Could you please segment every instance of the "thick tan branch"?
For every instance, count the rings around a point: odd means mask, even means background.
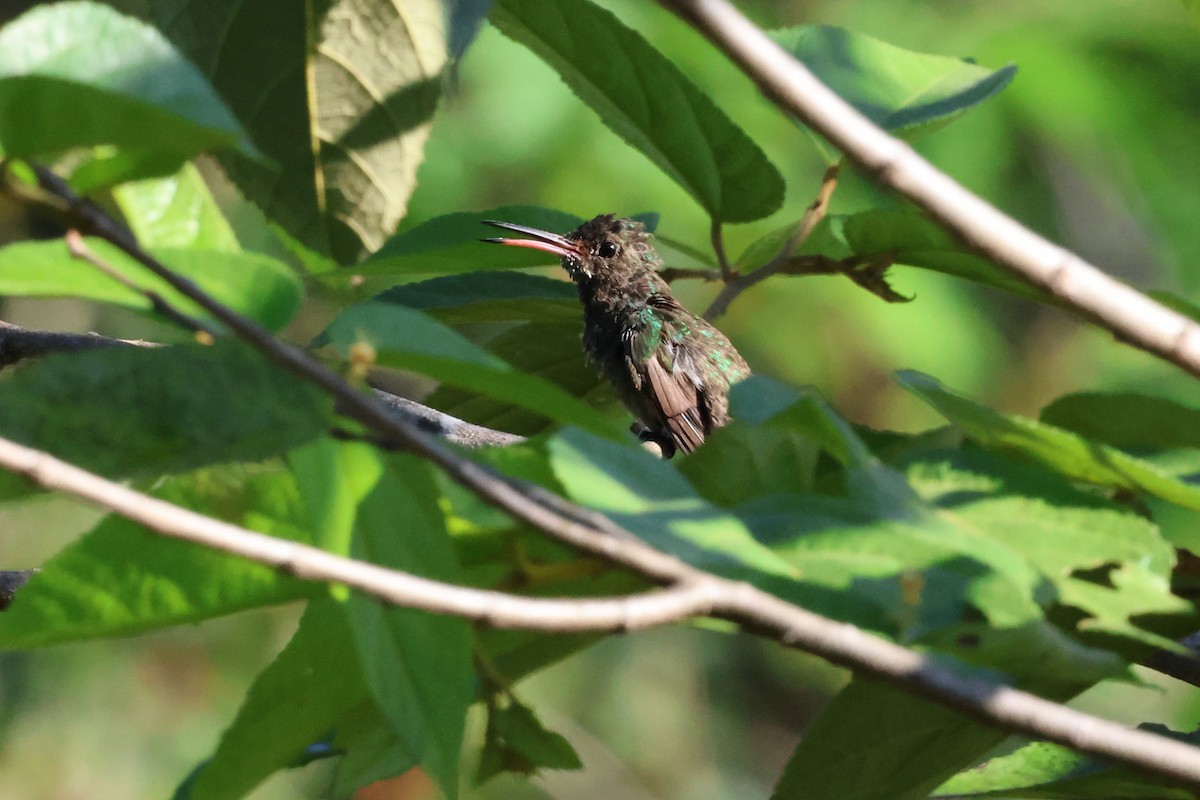
[[[1103,272],[1071,252],[1034,233],[942,173],[903,142],[881,130],[831,90],[726,0],[659,0],[691,24],[735,61],[775,103],[822,135],[879,182],[906,196],[969,246],[1034,285],[1045,290],[1119,337],[1200,377],[1200,326]]]

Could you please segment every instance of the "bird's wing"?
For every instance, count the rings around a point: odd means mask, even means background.
[[[678,361],[674,370],[668,370],[659,358],[651,357],[646,363],[647,382],[655,405],[659,408],[664,422],[677,448],[690,454],[704,442],[707,431],[706,415],[697,386],[686,371],[679,368]]]

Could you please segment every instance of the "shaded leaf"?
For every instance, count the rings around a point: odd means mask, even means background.
[[[904,691],[858,677],[848,687],[839,692],[810,727],[790,759],[771,798],[777,800],[924,800],[940,783],[1002,741],[1007,733],[970,721],[958,713]]]
[[[545,379],[573,397],[588,400],[606,398],[611,400],[611,391],[585,362],[579,341],[580,321],[567,323],[533,322],[504,332],[487,343],[487,350],[512,364],[523,373]],[[544,417],[488,396],[450,386],[441,386],[427,398],[427,402],[455,416],[481,425],[522,435],[532,435],[546,430],[550,427]],[[612,416],[603,409],[588,409],[592,415],[606,418]]]
[[[803,254],[819,254],[834,258],[856,256],[865,262],[887,256],[896,264],[922,268],[968,280],[1052,305],[1060,302],[1044,291],[1018,278],[989,260],[973,254],[936,224],[917,212],[908,210],[873,209],[848,215],[831,215],[825,218],[799,251]],[[753,255],[756,260],[763,257],[757,249]],[[764,253],[769,241],[761,246]]]
[[[368,697],[360,665],[356,661],[347,618],[337,604],[325,597],[310,602],[295,634],[271,664],[255,679],[234,719],[213,754],[176,794],[174,800],[233,800],[243,797],[275,771],[293,766],[309,746],[341,728],[339,724]]]
[[[388,720],[374,702],[367,701],[338,723],[331,746],[339,753],[331,796],[339,798],[350,797],[356,790],[376,781],[400,775],[416,765],[416,758],[408,751]]]
[[[375,302],[392,303],[421,310],[446,323],[533,321],[542,322],[570,321],[577,329],[582,329],[582,309],[575,286],[570,282],[517,272],[476,272],[439,278],[396,286],[374,298]]]
[[[280,329],[292,319],[303,298],[303,287],[293,271],[278,261],[256,253],[193,249],[153,248],[152,253],[176,273],[193,280],[212,297],[274,330]],[[150,310],[151,302],[141,293],[123,285],[90,264],[71,256],[64,241],[49,240],[14,243],[0,248],[0,295],[51,297],[70,296],[111,303],[141,310]],[[175,308],[196,316],[207,316],[199,307],[116,247],[102,240],[87,238],[86,245],[95,255],[143,289],[156,292]]]
[[[459,61],[476,36],[481,25],[491,9],[492,0],[447,0],[448,14],[448,40],[450,57],[455,61]]]
[[[1177,479],[1152,463],[1134,457],[1115,448],[1088,440],[1068,431],[1016,415],[1005,414],[977,404],[944,388],[934,379],[916,372],[906,371],[897,374],[899,384],[911,391],[985,447],[1019,453],[1048,468],[1072,478],[1111,487],[1142,491],[1191,509],[1200,509],[1200,489]]]
[[[784,180],[757,145],[675,66],[632,29],[623,25],[614,14],[585,0],[497,0],[491,19],[500,30],[544,59],[607,126],[684,188],[716,221],[745,222],[765,217],[779,208],[784,196]]]
[[[323,434],[330,423],[332,402],[317,389],[297,379],[240,342],[226,340],[213,346],[187,345],[158,348],[114,348],[48,356],[0,378],[0,434],[30,446],[43,449],[86,468],[113,476],[177,472],[208,464],[261,460]]]
[[[418,311],[401,306],[372,301],[348,309],[331,324],[319,341],[331,344],[344,355],[359,342],[373,347],[380,365],[415,371],[436,379],[534,412],[550,420],[577,425],[602,434],[613,434],[612,430],[582,403],[547,381],[514,370],[512,366],[466,339],[461,334]]]
[[[237,121],[204,77],[152,27],[98,3],[67,2],[37,6],[0,30],[0,152],[10,158],[45,156],[78,146],[111,145],[130,157],[121,169],[110,171],[109,181],[146,174],[145,165],[152,164],[151,174],[167,174],[195,155],[211,149],[237,145],[249,160],[255,153]]]
[[[1088,393],[1071,394],[1058,398],[1043,409],[1039,417],[1043,423],[1060,427],[1095,441],[1126,449],[1135,448],[1200,448],[1200,410],[1163,398],[1134,393]]]
[[[405,214],[440,89],[440,74],[447,60],[444,9],[437,0],[322,0],[314,5],[275,0],[247,4],[236,0],[153,0],[154,15],[160,27],[204,72],[274,163],[272,168],[233,155],[222,155],[222,163],[237,186],[273,220],[306,245],[347,264],[378,248]]]
[[[782,47],[798,59],[830,88],[875,123],[886,130],[899,132],[907,138],[943,125],[1002,90],[1014,78],[1016,67],[1011,65],[992,71],[964,59],[913,52],[863,34],[831,26],[813,25],[773,31],[771,35]]]
[[[475,779],[481,783],[502,772],[510,772],[527,776],[536,774],[540,769],[556,769],[575,770],[583,768],[579,756],[563,736],[546,728],[529,707],[511,698],[504,706],[490,705],[483,751]]]
[[[324,591],[322,585],[300,581],[268,566],[195,545],[152,535],[135,523],[116,516],[104,518],[96,528],[52,558],[22,590],[13,605],[0,616],[0,642],[7,649],[23,649],[68,641],[129,635],[174,625],[191,623],[248,609],[318,595]],[[281,538],[310,542],[306,517],[295,483],[282,471],[254,474],[225,467],[168,480],[152,493],[161,499]]]
[[[581,218],[555,210],[529,206],[504,206],[481,212],[458,212],[433,218],[388,239],[379,250],[356,267],[355,272],[367,275],[435,274],[558,264],[560,260],[550,254],[529,248],[506,247],[480,242],[482,238],[497,236],[497,229],[484,224],[485,219],[511,222],[554,232],[565,233],[575,229],[583,222]]]
[[[466,620],[396,607],[385,607],[374,599],[352,594],[346,606],[369,690],[401,741],[448,797],[456,797],[459,757],[467,709],[473,699],[474,677],[470,628]],[[388,460],[388,468],[360,507],[353,553],[355,557],[427,577],[456,583],[458,568],[437,500],[438,494],[427,466],[413,458],[399,457]]]

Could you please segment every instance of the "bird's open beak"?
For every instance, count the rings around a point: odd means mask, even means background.
[[[523,234],[532,238],[526,239],[504,238],[487,238],[482,241],[507,245],[532,248],[553,254],[560,258],[568,258],[580,261],[585,255],[581,243],[561,235],[535,228],[507,222],[485,220],[485,224]]]

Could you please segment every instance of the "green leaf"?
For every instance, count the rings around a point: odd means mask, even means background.
[[[146,248],[186,248],[235,252],[240,250],[236,237],[196,167],[188,164],[171,176],[126,183],[114,188],[113,195],[137,240]]]
[[[589,402],[609,399],[616,403],[607,384],[602,383],[595,371],[585,363],[579,340],[581,321],[569,322],[535,322],[513,328],[490,340],[486,346],[488,351],[510,363],[522,373],[544,379],[557,386],[572,397],[583,398]],[[551,428],[544,417],[489,396],[443,384],[426,399],[428,403],[454,416],[485,426],[522,435],[533,435]],[[613,416],[604,409],[589,410],[592,415],[606,418]]]
[[[470,628],[465,620],[415,610],[382,606],[376,599],[352,595],[346,606],[370,692],[408,750],[448,797],[456,797],[459,759],[467,709],[474,697],[474,677]],[[388,468],[360,508],[354,548],[354,557],[435,579],[456,583],[459,570],[437,501],[439,493],[427,466],[407,456],[388,460]]]
[[[508,364],[469,341],[452,329],[413,309],[373,301],[349,308],[333,322],[318,341],[331,344],[345,356],[356,343],[365,343],[374,348],[380,365],[410,370],[535,412],[551,420],[577,425],[598,433],[609,435],[615,432],[582,403],[547,381],[516,371]]]
[[[243,193],[293,237],[344,264],[380,246],[406,212],[441,87],[440,75],[447,61],[444,9],[437,0],[324,0],[315,7],[290,0],[265,0],[249,4],[236,0],[154,0],[153,9],[157,24],[200,68],[251,131],[257,144],[276,164],[271,168],[235,155],[222,155],[222,164]]]
[[[946,389],[933,378],[911,371],[902,371],[897,376],[898,383],[925,401],[984,447],[1018,453],[1050,469],[1072,478],[1104,486],[1145,492],[1188,508],[1200,510],[1200,489],[1175,478],[1162,468],[1112,447],[1091,441],[1068,431],[1016,415],[1005,414],[977,404]]]
[[[314,540],[322,549],[342,555],[349,555],[358,506],[378,482],[382,468],[373,446],[363,442],[338,442],[326,437],[294,450],[289,455],[289,462],[309,513]],[[337,596],[343,587],[330,587]]]
[[[937,504],[962,522],[1015,549],[1056,588],[1055,603],[1082,611],[1086,616],[1076,624],[1084,640],[1093,640],[1098,632],[1107,636],[1098,643],[1120,651],[1130,659],[1143,658],[1146,647],[1171,647],[1172,639],[1193,627],[1194,607],[1171,593],[1171,575],[1175,562],[1174,550],[1154,524],[1137,513],[1081,492],[1062,476],[1031,466],[1018,465],[981,450],[925,452],[908,463],[908,478],[927,501]],[[1131,621],[1153,619],[1160,628],[1174,617],[1174,629],[1188,629],[1165,637]],[[1111,637],[1122,637],[1135,643],[1110,641]],[[1095,577],[1102,569],[1103,581]]]
[[[997,94],[1012,80],[1017,68],[1013,64],[994,71],[962,59],[913,52],[846,29],[823,26],[800,26],[772,32],[772,37],[827,85],[858,110],[885,130],[900,132],[907,138],[944,125],[970,108]]]
[[[446,323],[537,321],[542,322],[569,322],[582,329],[582,311],[577,290],[571,282],[517,272],[498,272],[474,272],[396,286],[377,296],[373,301],[400,305],[421,310]]]
[[[295,634],[273,662],[256,678],[229,728],[225,731],[215,752],[175,795],[175,800],[235,800],[243,797],[275,771],[289,767],[301,757],[306,748],[337,729],[340,735],[343,721],[368,697],[361,669],[354,656],[354,645],[343,609],[326,597],[310,602]]]
[[[1121,798],[1125,800],[1190,800],[1196,796],[1193,792],[1174,786],[1171,781],[1095,760],[1056,744],[1039,742],[1026,745],[1010,753],[993,758],[958,774],[938,788],[935,796],[1006,798],[1045,798],[1049,800],[1100,800],[1104,798]],[[1157,725],[1143,725],[1139,728],[1170,735],[1168,731]],[[1196,743],[1197,736],[1173,735],[1175,739]]]
[[[636,32],[619,21],[615,15],[585,0],[498,0],[490,18],[502,32],[527,47],[548,63],[577,95],[598,114],[604,123],[685,189],[718,222],[746,222],[765,217],[779,208],[784,196],[784,180],[756,144],[673,64]]]
[[[972,253],[935,223],[917,212],[909,210],[872,209],[847,215],[831,215],[825,218],[800,249],[800,254],[817,254],[839,259],[855,255],[864,262],[883,257],[891,258],[893,263],[926,269],[982,284],[1051,305],[1059,305],[1060,301],[1038,288],[1018,278],[989,260]],[[741,257],[750,266],[757,266],[777,253],[776,239],[766,238]],[[771,235],[781,242],[789,228]]]
[[[858,678],[840,692],[810,727],[785,768],[771,800],[922,800],[945,779],[1001,742],[1007,733],[975,723],[950,709],[877,682]]]
[[[291,578],[271,567],[206,548],[153,535],[136,524],[115,516],[103,519],[96,528],[52,558],[20,592],[12,606],[0,616],[0,644],[9,649],[23,649],[76,640],[130,635],[169,626],[191,623],[248,609],[322,594],[323,586]],[[309,542],[307,520],[295,482],[285,473],[242,470],[225,467],[167,480],[151,494],[163,500],[280,538]]]
[[[167,173],[200,152],[237,144],[251,158],[254,152],[241,127],[203,76],[152,27],[98,3],[68,2],[38,6],[0,29],[0,152],[9,158],[41,157],[74,147],[104,144],[152,160],[165,156]]]
[[[85,468],[115,476],[177,472],[208,464],[260,460],[323,434],[330,424],[331,402],[320,391],[270,363],[246,345],[230,340],[213,346],[185,345],[157,348],[114,348],[48,356],[0,378],[0,435],[48,451]]]
[[[449,274],[490,269],[501,269],[558,264],[560,260],[551,254],[529,248],[508,247],[485,243],[480,239],[497,235],[497,229],[483,224],[485,220],[505,221],[559,233],[571,232],[583,222],[581,218],[559,211],[530,206],[504,206],[481,212],[458,212],[433,218],[391,237],[371,256],[355,267],[355,273],[371,275]]]
[[[303,287],[297,276],[284,264],[260,254],[196,249],[155,248],[151,252],[176,273],[193,280],[205,291],[219,301],[275,330],[282,328],[296,314],[303,297]],[[51,297],[72,296],[116,304],[140,310],[151,310],[151,302],[141,293],[121,284],[92,265],[71,256],[63,241],[48,240],[13,244],[0,248],[0,294],[19,296]],[[103,240],[88,238],[85,243],[94,254],[143,289],[156,292],[175,308],[199,316],[204,316],[201,309],[133,259]]]
[[[416,758],[409,752],[394,730],[392,725],[374,702],[366,701],[338,723],[330,749],[341,754],[337,762],[335,776],[329,797],[348,798],[357,790],[372,783],[402,774],[417,764]]]
[[[673,466],[632,445],[627,446],[603,440],[574,429],[567,429],[553,436],[546,445],[553,473],[571,498],[605,513],[650,544],[698,567],[748,582],[790,598],[803,591],[797,582],[800,571],[757,541],[739,518],[704,501]]]
[[[1089,393],[1069,394],[1057,399],[1043,409],[1039,417],[1043,423],[1066,429],[1089,439],[1125,449],[1136,448],[1200,448],[1200,410],[1168,399],[1129,392],[1123,393]]]
[[[534,775],[541,769],[577,770],[582,768],[582,763],[577,753],[563,736],[546,728],[529,707],[511,698],[506,705],[489,707],[488,722],[484,747],[476,778],[481,783],[502,772],[511,772],[526,776]]]

